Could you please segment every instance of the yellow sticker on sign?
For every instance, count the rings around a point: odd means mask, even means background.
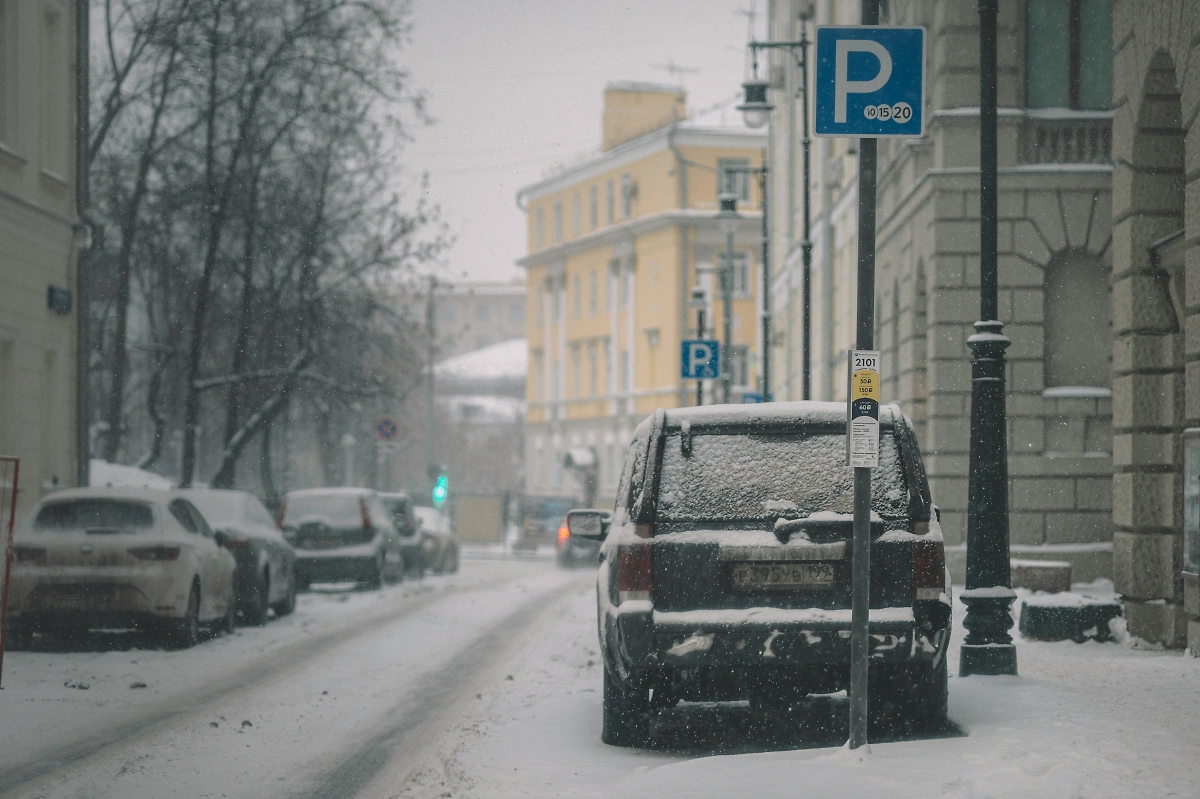
[[[879,372],[873,369],[860,369],[853,372],[851,383],[851,401],[862,399],[869,399],[879,402]]]

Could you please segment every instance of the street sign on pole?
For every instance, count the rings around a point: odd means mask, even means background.
[[[849,400],[847,417],[848,455],[853,471],[851,666],[849,748],[854,749],[867,744],[870,567],[871,470],[878,464],[878,352],[874,350],[874,325],[877,137],[918,137],[924,134],[924,28],[879,27],[879,0],[861,0],[861,27],[817,27],[814,85],[814,135],[829,137],[860,137],[858,151],[858,232],[857,318],[855,347],[848,362]],[[874,363],[870,368],[856,366],[856,355]],[[856,373],[863,383],[854,383]]]
[[[695,340],[681,340],[681,378],[686,379],[717,379],[720,375],[720,343],[716,340],[693,339]]]
[[[392,419],[385,417],[377,421],[376,431],[379,437],[383,441],[389,441],[394,438],[398,430],[398,426]]]
[[[814,135],[829,137],[921,137],[924,133],[924,65],[925,31],[922,27],[819,26],[816,31]]]
[[[754,392],[745,392],[742,396],[742,404],[749,404],[764,403],[764,396],[762,393]]]

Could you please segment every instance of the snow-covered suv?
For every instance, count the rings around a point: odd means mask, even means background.
[[[809,693],[833,692],[849,686],[853,472],[845,464],[845,406],[837,403],[783,402],[754,406],[710,406],[657,412],[638,427],[625,459],[614,512],[572,511],[567,518],[571,536],[603,540],[598,585],[600,643],[604,659],[603,740],[614,745],[640,745],[648,739],[650,712],[681,701],[749,700],[757,707],[780,707]],[[947,700],[946,650],[950,631],[950,592],[939,525],[912,425],[896,405],[880,408],[880,465],[873,474],[870,609],[871,709],[921,722],[944,723]]]

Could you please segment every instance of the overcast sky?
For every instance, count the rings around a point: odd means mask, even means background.
[[[603,87],[611,81],[632,80],[683,84],[691,112],[737,96],[745,69],[748,20],[744,12],[757,6],[756,28],[762,31],[766,0],[643,0],[639,2],[596,0],[414,0],[412,43],[403,57],[417,88],[426,91],[434,124],[416,129],[405,160],[409,170],[430,173],[430,200],[440,205],[456,241],[439,272],[446,279],[502,280],[522,275],[513,262],[524,254],[524,219],[514,200],[517,190],[540,179],[547,167],[599,145]],[[674,75],[662,67],[671,64],[698,71]]]

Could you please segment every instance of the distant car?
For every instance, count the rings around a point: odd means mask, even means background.
[[[446,515],[438,509],[425,506],[416,506],[414,509],[421,526],[423,540],[426,549],[425,553],[426,561],[435,574],[458,572],[460,555],[458,538]]]
[[[265,624],[270,609],[279,617],[291,613],[296,606],[295,549],[285,540],[273,517],[255,496],[244,491],[205,489],[186,490],[184,494],[198,508],[212,527],[226,535],[225,547],[236,559],[238,567],[236,584],[239,609],[247,622],[254,625]]]
[[[232,631],[236,623],[235,559],[223,546],[226,534],[213,531],[203,515],[182,492],[171,490],[106,488],[87,488],[58,491],[41,500],[15,534],[9,605],[10,636],[24,645],[34,632],[81,633],[93,628],[139,628],[163,632],[169,643],[182,649],[196,644],[202,623]]]
[[[780,707],[809,693],[827,693],[847,688],[849,677],[851,606],[850,582],[853,476],[845,462],[846,408],[842,403],[778,402],[762,405],[719,405],[657,412],[638,426],[624,463],[613,514],[591,509],[567,514],[571,536],[603,540],[598,585],[600,646],[604,660],[602,740],[612,745],[641,745],[649,739],[649,712],[682,701],[748,700],[758,708]],[[951,630],[951,599],[940,526],[911,424],[896,405],[879,408],[879,466],[873,473],[870,575],[870,707],[873,713],[927,726],[945,724],[947,708],[946,654]]]
[[[405,563],[401,541],[389,513],[374,490],[354,488],[321,488],[289,492],[285,497],[282,518],[283,535],[296,550],[296,579],[298,588],[307,589],[312,582],[355,581],[377,589],[386,581],[399,581],[403,579]]]
[[[405,564],[409,572],[419,577],[424,575],[425,570],[431,566],[426,553],[426,546],[420,528],[420,522],[414,511],[413,503],[408,493],[380,493],[380,499],[390,515],[399,537]]]
[[[599,562],[600,541],[571,536],[565,517],[559,526],[557,537],[556,560],[559,566],[567,568],[597,566]]]

